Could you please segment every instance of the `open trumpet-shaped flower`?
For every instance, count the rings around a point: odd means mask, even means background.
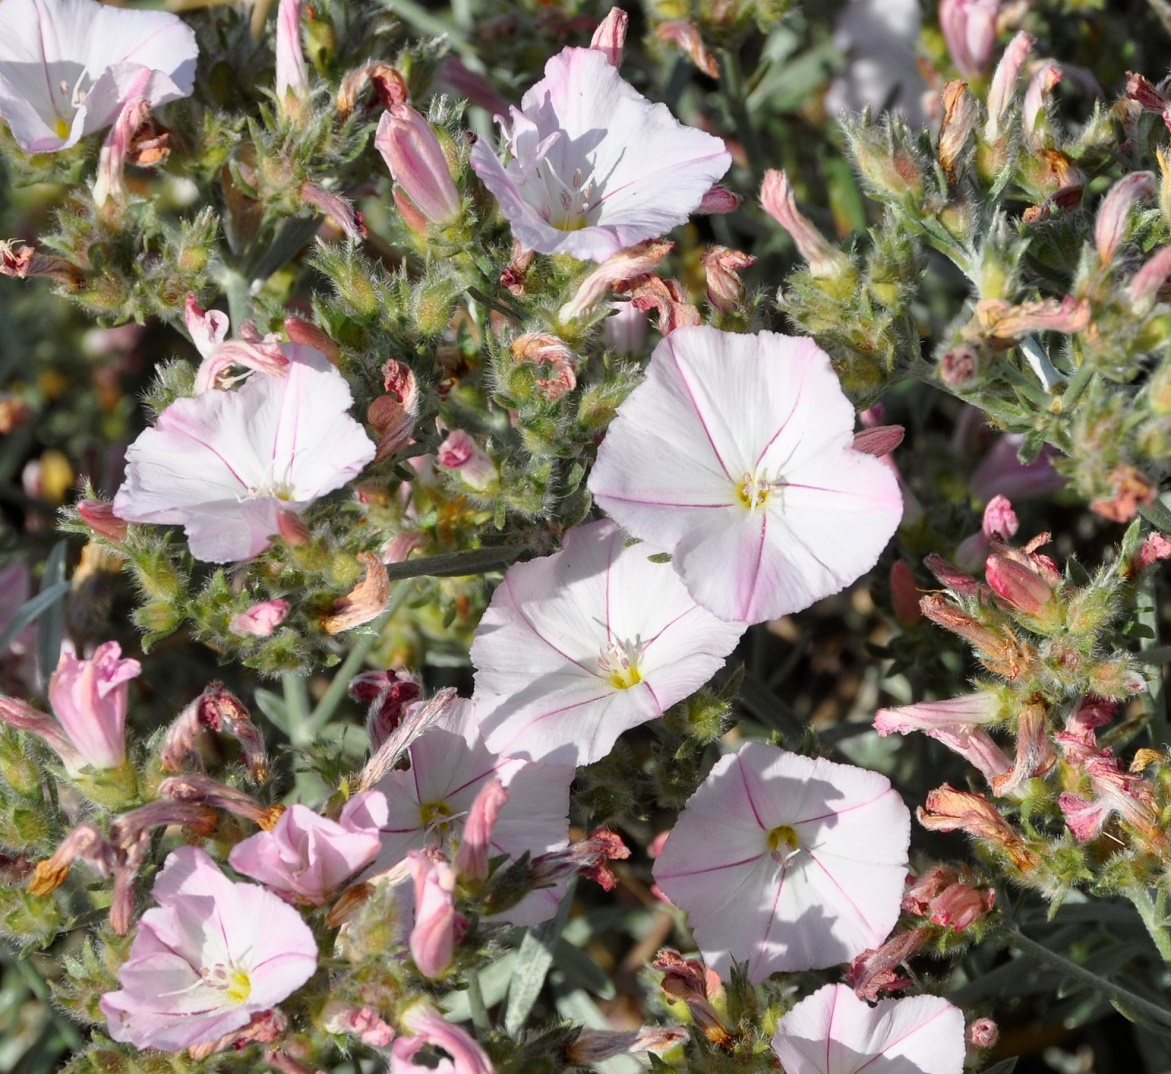
[[[678,328],[655,348],[645,381],[624,401],[600,448],[589,486],[600,506],[633,535],[672,553],[672,562],[694,600],[723,619],[752,623],[792,613],[844,588],[873,566],[901,519],[902,501],[894,472],[881,461],[852,448],[854,413],[825,354],[811,340],[766,332],[743,336],[699,326]]]
[[[82,137],[111,125],[127,101],[140,96],[151,107],[191,94],[198,51],[193,32],[176,16],[158,11],[132,10],[103,5],[93,0],[5,0],[0,9],[0,116],[7,120],[18,144],[29,153],[56,151],[72,146]]]
[[[746,962],[749,978],[756,984],[774,972],[822,968],[841,963],[882,943],[898,919],[906,870],[911,818],[905,804],[884,776],[850,766],[795,755],[769,745],[752,743],[721,759],[688,802],[652,870],[659,887],[686,913],[706,963],[725,977],[733,959]]]
[[[381,828],[382,848],[374,868],[384,872],[403,862],[410,850],[441,849],[461,863],[466,824],[480,793],[495,779],[508,790],[508,799],[496,813],[488,840],[487,856],[506,855],[513,859],[527,852],[535,856],[565,847],[568,841],[569,787],[574,776],[572,767],[528,761],[515,757],[501,757],[490,751],[474,732],[474,712],[466,701],[459,704],[456,718],[428,729],[408,747],[410,770],[393,770],[377,784],[389,806],[389,816]],[[555,887],[534,892],[500,916],[514,924],[533,925],[554,915],[561,894]]]
[[[787,1074],[857,1074],[863,1070],[870,1074],[961,1074],[965,1058],[964,1019],[961,1010],[940,997],[930,996],[881,1000],[873,1008],[857,997],[848,986],[829,984],[800,1002],[782,1018],[771,1043]]]
[[[347,412],[353,398],[344,378],[319,351],[302,344],[282,344],[281,349],[290,362],[283,378],[255,372],[237,391],[213,390],[174,402],[128,449],[126,478],[114,501],[115,514],[127,521],[184,525],[193,557],[204,561],[224,562],[252,557],[265,549],[278,529],[279,512],[301,513],[322,496],[348,483],[375,455],[375,446]]]
[[[649,560],[655,550],[644,545],[626,546],[627,536],[610,521],[602,521],[570,530],[561,553],[510,567],[482,619],[470,652],[476,669],[476,696],[486,713],[481,722],[490,748],[505,753],[585,765],[606,755],[621,732],[655,718],[703,685],[720,668],[739,640],[743,625],[723,622],[695,604],[668,565]]]
[[[469,163],[500,204],[517,240],[528,249],[544,253],[565,253],[582,260],[603,261],[623,248],[662,235],[688,218],[714,183],[726,172],[732,160],[720,139],[677,123],[664,104],[653,104],[622,79],[604,52],[595,49],[567,48],[546,63],[545,77],[523,96],[520,110],[512,108],[511,129],[504,132],[512,159],[503,166],[483,140],[474,145]]]
[[[299,913],[260,886],[229,881],[204,851],[188,846],[171,853],[154,884],[153,895],[159,906],[144,912],[127,961],[118,972],[122,990],[102,996],[101,1004],[112,1038],[144,1048],[178,1051],[196,1044],[211,1042],[247,1024],[254,1014],[270,1009],[306,982],[316,969],[318,951],[311,932]]]

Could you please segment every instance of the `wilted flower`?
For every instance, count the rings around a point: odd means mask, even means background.
[[[237,844],[231,851],[229,862],[236,871],[259,881],[283,897],[315,905],[323,905],[327,896],[352,875],[371,863],[377,856],[381,847],[379,827],[387,822],[388,808],[384,796],[378,792],[364,792],[347,802],[336,822],[296,803],[285,810],[271,830],[259,832]]]
[[[352,399],[347,382],[320,352],[299,344],[284,344],[281,349],[290,360],[287,376],[252,375],[237,391],[209,391],[195,397],[176,400],[127,450],[127,475],[113,502],[116,515],[129,521],[184,525],[193,557],[218,563],[249,558],[266,549],[277,530],[279,512],[302,513],[318,498],[346,484],[374,457],[375,446],[347,412]]]
[[[229,631],[240,636],[269,637],[286,617],[290,608],[289,602],[283,599],[275,599],[254,604],[244,611],[233,616],[229,623]]]
[[[411,1005],[399,1019],[400,1028],[408,1035],[400,1035],[394,1042],[388,1074],[417,1074],[423,1070],[436,1074],[496,1074],[494,1066],[474,1039],[463,1030],[446,1021],[424,1000]],[[429,1044],[445,1053],[449,1058],[426,1064],[414,1062],[415,1055]]]
[[[194,33],[176,16],[162,12],[119,8],[87,0],[6,0],[0,8],[0,114],[9,124],[16,142],[28,153],[51,152],[72,146],[82,137],[112,124],[130,98],[142,97],[150,108],[191,94],[198,51]]]
[[[900,521],[902,506],[896,476],[885,464],[853,448],[854,413],[825,354],[811,340],[763,332],[748,337],[701,326],[679,329],[655,348],[645,381],[624,401],[601,446],[588,484],[599,505],[633,535],[672,553],[672,565],[695,600],[723,619],[752,623],[797,611],[847,586],[873,565]]]
[[[671,901],[686,911],[695,939],[708,964],[725,977],[733,959],[746,962],[749,979],[756,984],[777,971],[823,968],[848,960],[883,941],[898,919],[906,869],[911,819],[904,803],[885,777],[858,768],[792,754],[772,746],[752,742],[721,759],[688,802],[652,870],[656,880]]]
[[[678,124],[663,104],[652,104],[622,79],[604,52],[595,49],[567,48],[546,63],[545,78],[525,93],[520,110],[511,108],[511,129],[505,132],[512,159],[503,166],[483,139],[472,148],[470,164],[497,199],[519,242],[541,253],[567,253],[581,260],[603,261],[623,248],[664,234],[695,211],[708,189],[727,171],[732,159],[718,138]]]
[[[693,693],[720,668],[742,634],[742,624],[723,622],[694,603],[669,566],[648,560],[655,550],[642,545],[626,546],[626,535],[610,521],[603,521],[570,530],[561,553],[510,567],[477,628],[471,653],[486,742],[501,753],[585,764],[605,756],[623,731],[661,715],[667,707]]]
[[[797,1004],[781,1020],[771,1043],[787,1074],[854,1074],[862,1070],[895,1074],[962,1074],[965,1054],[964,1013],[941,997],[929,996],[881,1000],[873,1008],[843,985],[827,985]]]
[[[851,269],[850,259],[846,254],[829,243],[817,228],[797,209],[794,194],[785,171],[769,170],[765,175],[760,194],[763,209],[790,235],[814,278],[835,277]]]
[[[169,855],[152,891],[158,906],[143,913],[128,959],[117,972],[123,989],[104,995],[99,1002],[111,1036],[117,1041],[171,1052],[213,1041],[247,1024],[255,1013],[268,1010],[305,983],[316,970],[317,948],[311,932],[298,912],[258,885],[230,882],[202,849],[183,847]]]

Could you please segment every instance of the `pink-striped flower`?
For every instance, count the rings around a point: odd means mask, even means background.
[[[756,984],[775,972],[822,968],[841,963],[881,944],[898,919],[906,869],[911,820],[906,805],[884,776],[854,767],[796,755],[766,744],[750,743],[718,761],[702,785],[688,801],[653,868],[654,879],[674,904],[686,911],[696,942],[707,964],[726,978],[733,960],[747,963],[748,978]]]
[[[881,461],[854,448],[854,413],[825,354],[811,340],[765,332],[745,336],[700,326],[678,328],[655,348],[646,378],[621,405],[600,449],[588,484],[600,506],[632,535],[672,554],[672,565],[696,602],[725,620],[752,623],[792,613],[844,588],[872,567],[901,520],[902,506],[896,475]]]

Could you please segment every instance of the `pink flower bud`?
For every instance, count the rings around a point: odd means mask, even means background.
[[[978,1049],[985,1049],[993,1047],[999,1039],[999,1030],[997,1024],[990,1018],[979,1018],[969,1024],[966,1035],[968,1044],[972,1047]]]
[[[455,430],[447,436],[436,452],[436,464],[442,468],[456,470],[464,483],[477,492],[483,492],[496,482],[498,475],[496,464],[476,443],[469,434],[462,430]]]
[[[1095,244],[1103,267],[1109,265],[1114,259],[1118,249],[1126,235],[1131,212],[1137,203],[1152,198],[1157,189],[1153,173],[1144,171],[1131,173],[1116,182],[1103,200],[1100,207],[1095,227]]]
[[[306,181],[301,184],[300,193],[302,202],[323,213],[346,233],[348,238],[356,242],[363,240],[368,233],[361,213],[357,211],[349,200],[315,183]]]
[[[416,234],[422,236],[426,235],[428,224],[427,218],[413,203],[400,186],[395,186],[392,191],[392,197],[407,227]]]
[[[92,499],[82,499],[75,506],[79,516],[93,532],[115,544],[120,544],[125,541],[129,525],[115,515],[111,504]]]
[[[658,40],[674,44],[689,56],[696,67],[710,78],[718,80],[720,76],[719,67],[714,57],[706,47],[698,27],[689,20],[679,19],[663,22],[656,28],[655,35]]]
[[[1171,273],[1171,245],[1159,249],[1154,253],[1130,280],[1127,289],[1131,305],[1138,316],[1145,316],[1149,314],[1159,297],[1161,291]]]
[[[619,8],[613,6],[595,31],[590,44],[590,48],[603,52],[610,64],[616,68],[621,66],[625,39],[627,34],[628,16],[626,12]]]
[[[938,14],[942,31],[954,64],[965,77],[972,78],[982,75],[988,68],[996,42],[996,21],[1000,5],[998,0],[940,0]]]
[[[421,684],[416,676],[406,671],[385,670],[364,672],[357,675],[351,680],[347,688],[350,698],[369,705],[366,725],[373,747],[376,751],[400,724],[406,706],[418,700],[421,695]]]
[[[708,249],[701,258],[706,278],[706,291],[708,300],[715,309],[725,313],[735,312],[744,301],[745,287],[738,274],[755,263],[757,258],[723,246],[715,246]]]
[[[742,203],[742,199],[739,195],[718,184],[712,186],[703,197],[700,204],[694,212],[698,215],[722,215],[736,211]]]
[[[300,25],[304,0],[280,0],[277,17],[275,57],[276,61],[275,84],[278,106],[285,115],[297,115],[309,94],[308,76],[301,43]]]
[[[245,611],[232,617],[229,624],[229,629],[232,633],[242,636],[269,637],[286,617],[290,608],[289,602],[283,599],[275,599],[254,604]]]
[[[117,206],[123,205],[130,196],[124,180],[124,166],[130,153],[132,138],[148,119],[151,106],[145,97],[132,97],[124,104],[101,149],[97,174],[93,192],[94,203],[101,209],[110,200]]]
[[[458,916],[454,908],[455,871],[448,863],[434,860],[425,853],[411,850],[408,854],[408,866],[414,882],[415,900],[415,922],[408,941],[412,957],[421,973],[431,979],[442,975],[452,962]]]
[[[1037,148],[1052,144],[1052,139],[1048,132],[1049,118],[1046,109],[1053,91],[1063,78],[1061,68],[1053,62],[1047,62],[1040,67],[1032,77],[1026,90],[1022,107],[1022,125],[1025,137],[1029,144]]]
[[[139,661],[121,659],[120,646],[115,642],[106,642],[99,646],[90,660],[78,660],[67,653],[62,654],[60,662],[49,683],[49,698],[55,714],[81,757],[81,763],[99,769],[118,767],[125,761],[125,723],[128,701],[128,683],[141,673]],[[71,772],[78,770],[63,758]]]
[[[995,70],[987,98],[988,116],[985,128],[985,140],[994,144],[998,141],[1000,134],[999,126],[1013,99],[1020,73],[1034,46],[1035,40],[1031,35],[1022,31],[1017,34],[1009,44]]]
[[[461,212],[460,197],[451,176],[445,156],[435,133],[421,114],[407,104],[395,104],[390,107],[380,120],[375,137],[375,143],[393,177],[415,208],[432,224],[445,226],[453,222]]]
[[[856,432],[851,446],[854,450],[880,458],[889,455],[902,443],[905,433],[904,427],[897,425],[875,425]]]
[[[951,928],[958,932],[962,931],[991,912],[995,905],[995,891],[991,889],[980,889],[964,883],[954,883],[932,900],[930,920],[934,924]]]
[[[40,253],[35,246],[21,244],[21,249],[15,249],[19,240],[0,241],[0,275],[22,279],[33,277],[47,277],[72,290],[80,286],[83,278],[79,270],[72,264],[59,257]]]
[[[465,823],[455,861],[456,872],[465,879],[483,879],[488,876],[490,847],[493,831],[500,812],[511,798],[499,779],[492,779],[484,784],[474,800]]]
[[[296,513],[286,510],[278,510],[277,515],[278,531],[281,537],[289,547],[303,546],[309,542],[310,532],[307,526]]]
[[[986,559],[991,547],[991,540],[996,537],[1003,541],[1016,534],[1019,523],[1010,501],[1005,496],[997,495],[987,504],[983,516],[981,530],[965,539],[956,550],[956,565],[965,570],[976,570]]]
[[[897,618],[904,627],[912,626],[923,617],[919,602],[921,594],[917,586],[911,569],[903,559],[897,559],[892,566],[889,580],[892,604]]]
[[[1036,570],[1002,554],[993,554],[986,560],[986,579],[1001,600],[1015,609],[1035,618],[1049,618],[1057,609],[1056,596],[1054,586]]]
[[[852,268],[848,256],[831,245],[811,222],[798,211],[791,186],[784,171],[771,170],[766,173],[761,189],[761,202],[765,210],[792,238],[799,252],[809,265],[809,271],[814,278],[836,278],[846,273]]]

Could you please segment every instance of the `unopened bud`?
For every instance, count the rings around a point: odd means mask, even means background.
[[[771,170],[766,173],[760,192],[761,202],[766,212],[789,233],[814,278],[843,277],[852,270],[852,265],[847,255],[830,244],[813,224],[797,210],[792,188],[784,171]]]
[[[941,29],[954,65],[966,78],[980,77],[988,69],[996,42],[996,22],[1000,5],[999,0],[940,0],[938,14]]]
[[[1153,197],[1156,191],[1155,178],[1152,172],[1141,171],[1129,174],[1114,184],[1100,206],[1095,227],[1095,242],[1101,265],[1105,267],[1111,263],[1127,233],[1131,212],[1137,203]]]
[[[621,67],[624,45],[627,33],[628,15],[622,9],[615,7],[608,12],[605,18],[595,31],[591,40],[590,48],[600,51],[605,55],[609,63],[616,68]]]
[[[988,117],[985,128],[985,139],[990,143],[997,143],[1001,134],[1000,126],[1014,96],[1020,73],[1034,46],[1035,40],[1031,35],[1022,31],[1017,34],[1009,44],[995,70],[987,99]]]
[[[718,80],[720,74],[717,62],[704,43],[700,31],[696,25],[689,20],[677,19],[662,23],[656,28],[655,35],[658,40],[674,44],[687,54],[697,68],[710,78]]]
[[[446,158],[434,132],[422,115],[405,103],[390,106],[379,122],[374,141],[392,175],[414,207],[434,225],[445,226],[453,222],[461,212],[460,197],[451,176]]]
[[[724,313],[734,313],[744,301],[745,289],[738,273],[755,264],[756,258],[723,246],[715,246],[708,249],[701,257],[706,277],[706,291],[708,300],[714,308]]]

